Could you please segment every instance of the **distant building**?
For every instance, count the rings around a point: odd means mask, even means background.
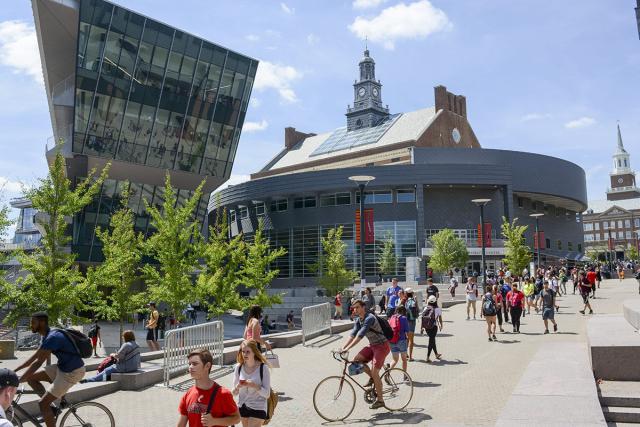
[[[19,214],[16,222],[16,226],[14,235],[10,241],[0,242],[0,251],[26,250],[27,251],[35,249],[39,245],[41,237],[41,231],[36,227],[35,218],[37,211],[33,208],[30,200],[26,198],[16,198],[9,201],[12,208],[19,209]]]
[[[607,200],[595,200],[589,202],[587,211],[583,213],[583,223],[585,251],[595,251],[603,254],[610,253],[615,259],[624,259],[627,249],[634,246],[638,248],[638,233],[640,233],[640,190],[636,185],[635,171],[631,168],[630,155],[624,147],[619,124],[617,130],[617,148],[613,155],[613,168],[610,174],[610,183],[611,187],[607,189]]]
[[[366,50],[359,64],[359,79],[353,85],[353,105],[347,108],[345,126],[318,134],[301,132],[292,127],[285,128],[284,148],[247,182],[231,186],[216,193],[210,203],[210,221],[214,220],[218,206],[228,210],[232,236],[242,233],[250,239],[259,221],[263,221],[273,247],[285,247],[289,253],[275,262],[280,274],[273,287],[315,286],[317,273],[314,267],[322,256],[321,238],[332,228],[342,225],[348,268],[360,271],[360,260],[364,255],[365,275],[370,283],[380,274],[377,261],[385,240],[390,237],[394,242],[397,264],[392,274],[402,278],[408,276],[405,266],[419,261],[423,275],[426,262],[433,252],[430,237],[444,228],[452,229],[467,245],[470,257],[466,272],[480,272],[479,208],[472,203],[472,199],[491,198],[485,208],[487,268],[501,267],[506,248],[500,230],[503,216],[530,227],[525,235],[529,247],[534,247],[534,221],[530,213],[540,213],[541,260],[546,263],[579,258],[582,250],[582,226],[579,222],[587,205],[585,173],[579,166],[562,159],[530,153],[482,148],[468,120],[466,97],[449,92],[445,86],[435,86],[432,106],[404,113],[392,113],[382,101],[381,84],[375,75],[375,62]],[[375,176],[375,180],[367,185],[364,196],[365,207],[364,254],[360,253],[356,215],[360,197],[355,184],[348,178],[355,175]]]

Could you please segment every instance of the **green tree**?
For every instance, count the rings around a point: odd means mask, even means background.
[[[433,249],[433,253],[430,258],[428,264],[436,272],[446,273],[454,268],[463,268],[467,264],[469,256],[465,242],[456,236],[451,229],[443,229],[430,238]]]
[[[515,218],[511,223],[503,216],[502,221],[501,230],[502,234],[505,239],[505,255],[503,262],[514,274],[519,275],[524,269],[528,267],[532,257],[531,249],[525,243],[525,239],[524,234],[529,227],[525,225],[517,225],[518,218]]]
[[[246,306],[246,300],[241,297],[237,290],[238,286],[243,281],[242,269],[246,261],[246,250],[247,245],[241,233],[230,240],[229,235],[229,228],[226,210],[218,209],[215,222],[209,229],[209,238],[204,246],[203,255],[204,264],[196,282],[196,294],[201,301],[206,302],[210,315],[219,316],[232,309],[243,310]]]
[[[396,274],[396,268],[397,260],[395,252],[395,244],[391,233],[387,233],[385,237],[384,243],[378,260],[378,267],[380,272],[385,275],[392,274]]]
[[[317,267],[321,272],[318,282],[325,290],[330,295],[334,295],[351,285],[358,277],[357,273],[346,268],[346,245],[342,239],[343,227],[329,229],[327,236],[321,239],[323,253],[320,259]]]
[[[75,321],[83,320],[74,313],[88,308],[96,296],[95,290],[86,284],[75,263],[76,255],[68,250],[71,239],[68,228],[71,218],[91,202],[100,189],[109,169],[108,164],[96,178],[95,169],[89,173],[87,178],[74,186],[66,176],[66,163],[62,154],[58,150],[47,177],[39,180],[39,185],[26,191],[26,195],[40,215],[36,220],[43,230],[41,246],[31,253],[18,253],[17,259],[29,274],[14,285],[8,285],[7,297],[16,307],[8,317],[9,322],[14,323],[21,317],[37,310],[46,310],[53,322],[57,323],[69,318]]]
[[[194,289],[192,277],[199,266],[198,261],[202,252],[202,237],[200,231],[200,225],[195,218],[196,209],[202,195],[202,191],[205,181],[200,184],[189,198],[179,205],[177,192],[171,185],[170,174],[166,174],[164,193],[164,202],[161,208],[151,205],[144,199],[145,207],[151,218],[150,226],[155,230],[145,242],[145,252],[154,260],[154,264],[144,264],[143,272],[150,296],[157,301],[162,301],[168,304],[173,314],[179,317],[184,307],[194,300]]]
[[[638,260],[639,254],[638,250],[635,246],[631,246],[626,252],[626,257],[629,259],[634,260]]]
[[[3,203],[3,204],[0,208],[0,242],[6,240],[8,231],[10,226],[13,222],[9,218],[9,207]],[[0,268],[0,301],[5,301],[8,295],[7,295],[9,287],[6,281],[6,270]],[[6,252],[0,252],[0,264],[4,264],[8,259],[10,255]],[[0,201],[4,201],[2,197],[0,197]]]
[[[88,268],[87,281],[99,290],[101,297],[94,309],[102,317],[111,321],[119,321],[120,329],[120,343],[122,343],[122,335],[126,318],[133,312],[143,306],[145,298],[145,292],[135,288],[142,256],[144,240],[141,233],[136,233],[134,227],[135,215],[128,206],[129,194],[126,190],[122,195],[121,208],[111,216],[109,228],[105,230],[98,228],[96,233],[103,246],[104,262],[97,267]]]
[[[276,249],[271,249],[269,240],[264,237],[264,224],[262,219],[260,219],[258,228],[254,235],[253,241],[246,245],[246,259],[243,264],[240,283],[249,289],[253,289],[256,293],[249,301],[249,305],[257,304],[263,307],[268,307],[282,302],[281,295],[268,295],[267,290],[272,281],[278,276],[279,270],[271,267],[277,259],[287,254],[287,250],[281,247]]]

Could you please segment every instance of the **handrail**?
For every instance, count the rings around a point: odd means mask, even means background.
[[[211,353],[215,362],[217,360],[219,365],[223,365],[224,339],[224,325],[222,321],[213,321],[207,323],[171,330],[165,333],[164,344],[164,385],[169,388],[171,377],[181,372],[186,374],[187,370],[187,355],[198,348],[207,348]]]
[[[327,302],[322,304],[302,308],[302,334],[303,346],[306,345],[306,338],[313,334],[320,333],[328,329],[330,336],[331,334],[331,304]]]

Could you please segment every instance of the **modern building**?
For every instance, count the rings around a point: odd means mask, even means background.
[[[599,253],[601,257],[609,253],[616,259],[624,259],[626,251],[632,247],[638,248],[638,233],[640,233],[640,189],[636,186],[635,171],[631,168],[630,155],[624,147],[619,124],[617,130],[617,148],[613,155],[613,168],[610,174],[610,183],[611,187],[607,189],[607,200],[594,200],[589,202],[587,211],[583,213],[583,222],[585,250],[592,253]]]
[[[320,134],[300,132],[291,127],[285,129],[284,148],[248,181],[217,192],[210,202],[210,216],[228,210],[232,234],[245,233],[250,239],[261,219],[264,223],[273,246],[285,247],[289,253],[275,262],[280,274],[273,286],[314,286],[317,273],[313,267],[322,251],[321,238],[331,227],[343,226],[349,268],[360,271],[360,252],[356,221],[359,198],[357,186],[348,178],[355,175],[373,176],[365,190],[365,273],[368,281],[375,281],[378,275],[377,259],[384,241],[393,238],[398,261],[394,275],[405,277],[407,260],[419,259],[424,273],[425,261],[432,252],[429,237],[443,228],[451,229],[466,242],[470,253],[469,271],[481,271],[478,235],[480,210],[471,199],[488,198],[492,200],[484,207],[488,267],[499,267],[505,251],[500,229],[502,218],[519,218],[519,222],[530,226],[526,234],[528,244],[533,246],[533,213],[544,213],[539,220],[543,261],[578,257],[582,249],[581,213],[587,206],[585,173],[579,166],[564,160],[538,154],[482,148],[467,118],[466,97],[450,93],[444,86],[436,86],[433,106],[405,113],[392,113],[382,100],[382,86],[375,76],[375,62],[366,50],[359,66],[359,79],[353,86],[354,103],[346,111],[346,126]]]
[[[63,141],[62,150],[66,158],[68,177],[74,182],[84,179],[92,169],[101,170],[109,161],[111,165],[109,176],[95,200],[73,219],[72,249],[81,263],[102,261],[101,248],[95,234],[96,226],[107,227],[112,210],[118,207],[119,196],[127,184],[132,195],[129,204],[136,214],[136,230],[152,234],[143,200],[153,205],[162,205],[165,174],[169,173],[181,202],[189,197],[202,180],[206,178],[205,195],[199,202],[196,218],[204,227],[209,193],[229,179],[258,64],[255,60],[104,0],[32,0],[37,36],[54,135],[48,143],[47,157],[51,162],[57,149],[54,142]]]
[[[11,207],[20,210],[16,222],[15,232],[13,237],[10,241],[0,243],[0,251],[8,251],[23,250],[27,251],[35,249],[39,245],[42,235],[36,224],[35,218],[37,211],[34,209],[30,200],[26,198],[18,198],[10,200]]]

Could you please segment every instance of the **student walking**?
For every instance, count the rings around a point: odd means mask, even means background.
[[[146,340],[150,351],[159,351],[160,347],[158,341],[158,322],[160,316],[156,306],[155,302],[149,302],[148,306],[150,311],[149,319],[146,326],[147,332]]]
[[[484,316],[487,324],[488,342],[497,341],[496,334],[495,336],[496,328],[497,304],[492,292],[487,292],[483,298],[481,315]]]
[[[593,314],[593,310],[590,304],[589,299],[589,293],[590,295],[592,285],[586,274],[581,274],[580,292],[583,299],[584,307],[579,312],[584,315],[587,308],[589,308],[589,314]]]
[[[338,320],[336,319],[342,320],[343,311],[341,294],[339,292],[335,295],[334,302],[334,306],[335,310],[334,315],[334,320]]]
[[[474,309],[473,310],[473,318],[476,319],[476,303],[478,292],[477,284],[475,282],[475,277],[470,277],[468,282],[465,288],[466,296],[466,304],[467,320],[470,320],[470,308]]]
[[[513,330],[514,333],[520,333],[520,319],[524,306],[524,294],[518,290],[518,286],[516,282],[512,285],[512,289],[507,295],[507,301],[509,308],[512,320]]]
[[[262,309],[259,305],[255,305],[251,307],[243,335],[243,340],[254,340],[258,343],[258,347],[262,352],[262,346],[268,350],[272,349],[269,343],[268,343],[261,337],[262,331],[260,319],[262,316]]]
[[[390,367],[394,368],[397,364],[400,357],[402,360],[402,369],[407,372],[407,354],[408,342],[407,333],[409,330],[409,324],[406,316],[407,312],[406,308],[403,306],[396,307],[396,312],[389,321],[390,326],[394,332],[394,336],[389,340],[393,361]]]
[[[93,324],[89,330],[87,336],[90,338],[93,350],[94,357],[99,357],[97,353],[97,348],[102,342],[100,331],[100,327],[96,318]]]
[[[422,328],[425,329],[429,338],[426,362],[431,363],[430,355],[432,351],[434,352],[436,359],[441,360],[442,354],[437,352],[436,341],[436,337],[438,330],[442,330],[443,326],[442,311],[437,304],[437,300],[435,296],[430,296],[428,299],[427,304],[421,315]]]
[[[414,361],[413,357],[414,339],[416,324],[420,312],[420,308],[417,300],[415,299],[413,291],[411,288],[407,288],[406,291],[408,298],[405,306],[406,308],[408,324],[409,328],[407,332],[408,348],[408,353],[409,361]]]
[[[237,357],[237,363],[234,370],[235,374],[233,384],[232,394],[238,397],[238,403],[240,416],[243,427],[255,427],[262,426],[267,416],[267,401],[270,395],[271,386],[270,377],[270,372],[265,358],[258,348],[258,343],[254,340],[245,340],[241,345]]]
[[[541,294],[541,298],[542,318],[544,322],[545,328],[545,334],[549,334],[548,321],[551,321],[554,327],[554,332],[557,332],[558,328],[556,321],[554,319],[554,313],[556,294],[550,287],[548,281],[544,281],[543,288]]]
[[[503,326],[503,307],[504,303],[502,295],[500,291],[500,285],[494,285],[492,289],[493,294],[495,298],[496,305],[497,311],[497,319],[500,332],[504,332]]]
[[[527,314],[530,314],[531,307],[534,307],[535,312],[539,311],[537,307],[534,303],[534,297],[535,286],[533,280],[529,279],[524,282],[523,288],[523,292],[526,298],[526,304]]]

